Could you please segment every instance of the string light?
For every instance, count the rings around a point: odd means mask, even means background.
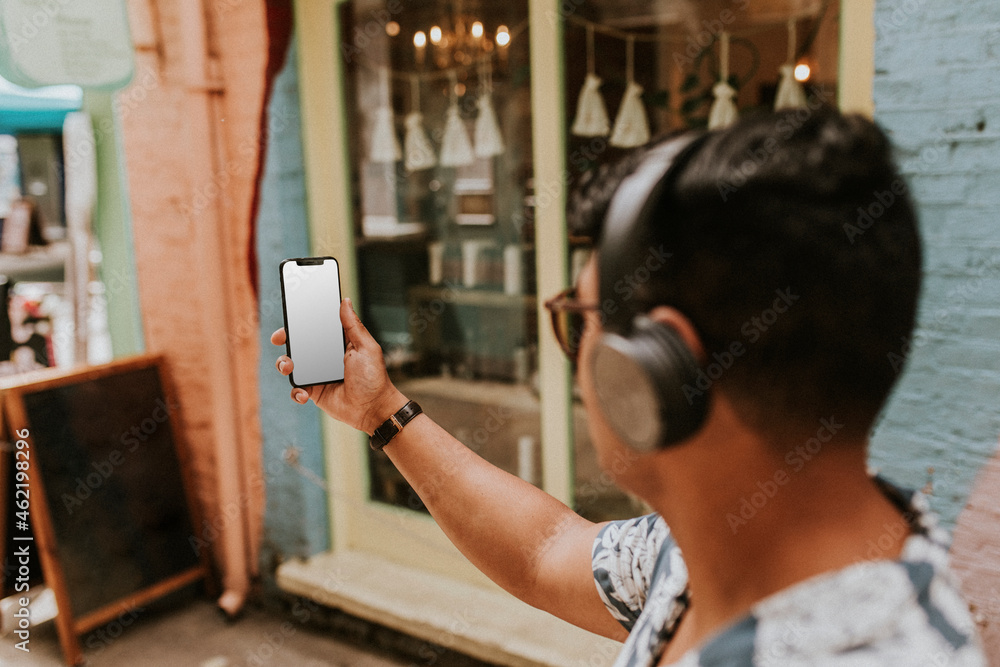
[[[471,34],[473,38],[478,39],[482,38],[484,34],[484,27],[482,22],[477,21],[472,24],[471,29]]]
[[[794,69],[794,76],[797,81],[802,82],[808,81],[811,75],[811,69],[809,65],[805,63],[798,63]]]
[[[414,34],[413,41],[414,45],[419,48],[425,47],[427,43],[427,35],[422,31],[418,31]]]
[[[443,33],[441,27],[435,25],[430,28],[430,40],[432,44],[437,45],[442,41]]]
[[[400,26],[398,22],[394,21],[390,21],[386,23],[385,28],[386,34],[391,37],[397,36],[400,32]]]

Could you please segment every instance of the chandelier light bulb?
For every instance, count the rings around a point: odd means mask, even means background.
[[[511,38],[508,28],[504,25],[502,25],[497,28],[496,41],[499,46],[504,47],[510,44]]]
[[[427,35],[422,31],[418,31],[414,34],[413,41],[414,45],[419,48],[425,47],[427,43]]]
[[[475,21],[471,27],[471,34],[473,38],[478,39],[482,38],[484,34],[484,28],[483,23],[479,21]]]
[[[802,82],[809,80],[811,73],[811,69],[809,65],[805,63],[800,63],[794,67],[794,77],[797,81]]]
[[[430,40],[432,44],[437,45],[442,41],[443,33],[441,27],[435,25],[431,27],[430,32]]]

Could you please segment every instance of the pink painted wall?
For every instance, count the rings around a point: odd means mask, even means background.
[[[198,538],[209,544],[224,577],[231,568],[222,553],[239,554],[251,572],[256,568],[264,501],[260,456],[257,378],[257,305],[253,291],[250,254],[254,199],[261,147],[260,130],[264,104],[268,37],[263,0],[212,2],[177,0],[127,0],[137,52],[135,83],[120,98],[142,320],[148,350],[165,353],[179,396],[184,438],[192,452],[197,495],[210,525],[198,527]]]
[[[977,623],[979,632],[991,658],[991,665],[1000,665],[1000,454],[980,470],[973,492],[961,516],[955,533],[951,552],[953,565],[963,583],[963,589]]]

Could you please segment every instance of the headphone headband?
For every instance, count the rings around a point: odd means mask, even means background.
[[[664,191],[670,188],[683,167],[703,141],[707,134],[686,133],[666,140],[650,148],[636,169],[623,179],[613,195],[604,220],[598,251],[598,264],[600,275],[600,295],[601,303],[608,299],[616,299],[619,307],[616,316],[607,318],[604,328],[617,333],[626,333],[635,317],[640,313],[640,303],[626,303],[634,296],[623,287],[627,279],[634,276],[645,261],[647,253],[642,252],[642,246],[649,235],[648,223],[652,212],[657,206]],[[619,300],[615,297],[629,295]]]

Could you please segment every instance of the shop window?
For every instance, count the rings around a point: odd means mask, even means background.
[[[839,3],[835,0],[788,0],[655,3],[642,0],[577,0],[563,17],[566,149],[566,163],[571,182],[602,165],[614,163],[638,145],[668,132],[709,126],[717,96],[728,94],[716,88],[721,80],[731,86],[733,107],[727,109],[741,115],[775,107],[777,100],[805,109],[837,105],[840,27]],[[596,467],[596,456],[585,428],[580,427],[580,406],[576,406],[574,442],[576,478],[574,506],[581,514],[595,520],[632,516],[643,509],[614,486],[612,481]],[[572,279],[583,265],[590,250],[590,239],[569,237]]]
[[[537,381],[537,309],[531,192],[532,160],[527,2],[405,4],[357,0],[342,4],[342,43],[347,88],[355,219],[356,264],[362,317],[383,348],[390,374],[400,389],[457,438],[495,464],[536,484],[540,478],[540,429]],[[421,501],[383,454],[369,457],[370,499],[421,510]]]

